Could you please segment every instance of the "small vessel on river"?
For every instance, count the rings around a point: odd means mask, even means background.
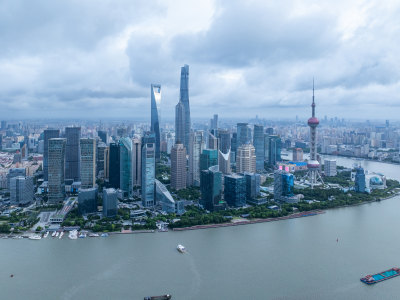
[[[398,268],[391,268],[391,269],[372,275],[368,275],[360,279],[363,282],[368,285],[373,284],[389,279],[396,277],[400,275],[400,269]]]
[[[172,298],[172,296],[168,294],[164,295],[158,296],[154,296],[144,297],[144,300],[168,300]]]
[[[186,251],[185,247],[184,246],[179,244],[177,247],[177,250],[181,253],[185,253]]]

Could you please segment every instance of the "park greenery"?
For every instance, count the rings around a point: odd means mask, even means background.
[[[184,189],[181,189],[176,192],[177,196],[181,199],[190,200],[197,200],[201,198],[200,188],[192,186]]]

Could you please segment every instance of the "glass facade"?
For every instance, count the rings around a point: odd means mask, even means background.
[[[251,138],[251,129],[248,124],[249,123],[237,123],[237,142],[236,147],[238,147],[244,144],[246,144],[251,143],[252,139]]]
[[[80,139],[80,150],[81,166],[80,170],[81,186],[84,189],[91,188],[95,186],[95,182],[96,154],[96,143],[94,139],[86,138],[82,138],[84,139]]]
[[[246,203],[246,180],[244,176],[240,176],[235,174],[231,175],[228,175],[224,176],[224,198],[226,202],[227,202],[229,206],[240,207],[245,205]]]
[[[183,104],[184,108],[184,139],[181,141],[184,145],[186,149],[189,149],[189,143],[191,128],[190,106],[189,101],[189,67],[188,65],[184,65],[181,69],[180,88],[180,102]]]
[[[151,132],[155,132],[155,157],[158,161],[160,158],[160,149],[161,137],[160,132],[161,110],[161,85],[156,84],[152,84],[151,87]]]
[[[255,149],[256,159],[256,170],[264,170],[265,146],[264,131],[264,127],[261,125],[254,125],[253,145],[254,145]]]
[[[132,141],[129,137],[125,137],[120,139],[119,143],[120,155],[120,189],[124,191],[125,196],[131,196],[132,192]]]
[[[200,203],[206,210],[213,211],[215,206],[221,202],[222,184],[222,173],[218,171],[218,166],[214,166],[206,170],[201,170],[201,182],[200,186],[201,194],[201,199]]]
[[[360,167],[356,169],[355,180],[355,191],[358,192],[364,192],[366,191],[365,176],[364,169]]]
[[[65,179],[72,179],[75,181],[80,181],[80,147],[81,127],[66,127],[65,129],[66,145],[66,149],[65,154],[66,152],[65,167]]]
[[[48,129],[44,130],[44,143],[43,162],[43,167],[44,181],[48,181],[48,143],[49,139],[54,138],[59,138],[59,133],[60,133],[58,129]]]
[[[201,156],[200,154],[200,170],[208,170],[211,166],[218,165],[218,150],[204,149],[202,152]]]
[[[49,139],[49,147],[48,170],[48,201],[51,203],[58,203],[63,201],[65,196],[65,183],[64,179],[65,169],[65,161],[66,143],[66,139],[60,138],[56,138],[52,139]]]
[[[155,183],[154,185],[155,175],[155,145],[152,143],[145,143],[142,149],[142,191],[141,189],[142,195],[142,205],[145,207],[153,207],[155,203],[154,195]]]
[[[281,140],[279,136],[275,135],[272,135],[268,136],[268,162],[270,165],[274,165],[278,162],[281,161]]]
[[[109,183],[112,188],[119,189],[120,187],[120,157],[119,144],[115,143],[110,143],[109,150]]]

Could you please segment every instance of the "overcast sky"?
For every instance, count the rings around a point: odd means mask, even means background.
[[[323,115],[364,119],[400,119],[400,1],[268,1],[204,0],[200,1],[174,0],[169,1],[129,0],[11,1],[0,1],[0,117],[11,119],[39,117],[118,118],[150,118],[150,83],[162,84],[162,118],[172,118],[179,94],[180,67],[187,63],[190,67],[190,103],[192,117],[210,117],[217,112],[221,118],[251,118],[257,114],[261,119],[306,117],[311,112],[312,78],[315,77],[316,89],[317,115],[322,119]]]

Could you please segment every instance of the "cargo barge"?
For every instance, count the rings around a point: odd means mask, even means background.
[[[388,270],[372,275],[368,275],[360,279],[363,282],[368,285],[373,284],[389,279],[396,277],[400,275],[400,269],[398,268],[393,268]]]

